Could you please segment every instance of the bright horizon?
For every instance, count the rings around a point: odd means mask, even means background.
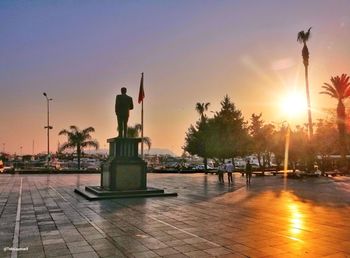
[[[186,131],[199,117],[195,110],[196,102],[210,102],[209,111],[219,111],[222,98],[227,94],[248,121],[252,113],[262,113],[265,122],[281,122],[285,119],[280,102],[293,89],[305,95],[304,68],[301,55],[302,45],[297,42],[297,33],[312,26],[311,37],[307,43],[310,51],[309,77],[313,122],[324,116],[323,109],[336,107],[336,100],[320,94],[322,84],[329,81],[331,76],[350,74],[350,53],[348,49],[350,38],[350,2],[345,0],[327,1],[254,1],[124,1],[106,2],[84,1],[63,1],[52,3],[46,1],[26,2],[0,1],[0,31],[2,38],[0,45],[0,119],[0,152],[5,142],[5,152],[20,154],[20,145],[24,154],[31,154],[33,139],[35,143],[35,153],[46,151],[46,98],[42,95],[45,91],[53,100],[50,104],[51,113],[50,150],[56,152],[58,143],[63,143],[67,138],[58,135],[59,131],[75,125],[82,129],[92,125],[96,131],[93,135],[99,142],[101,148],[107,148],[106,140],[117,135],[114,107],[115,95],[120,93],[120,87],[127,87],[129,95],[133,97],[135,109],[131,113],[129,125],[140,123],[140,106],[137,101],[141,72],[144,72],[145,102],[145,135],[152,139],[152,147],[169,149],[180,156]],[[306,110],[293,118],[291,124],[302,124],[307,122]]]

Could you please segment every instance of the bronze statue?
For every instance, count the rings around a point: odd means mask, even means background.
[[[133,109],[133,101],[131,97],[126,94],[127,90],[124,86],[122,89],[121,87],[121,95],[117,95],[116,97],[115,108],[115,112],[117,116],[118,126],[118,137],[127,137],[127,124],[129,116],[129,111]]]

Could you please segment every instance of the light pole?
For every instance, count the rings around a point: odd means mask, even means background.
[[[285,140],[285,144],[284,161],[284,176],[286,179],[288,170],[289,157],[289,153],[290,137],[290,126],[288,122],[286,121],[283,122],[287,124]]]
[[[49,109],[49,102],[52,101],[52,98],[49,98],[46,93],[45,91],[43,94],[45,97],[47,101],[47,126],[46,126],[43,128],[47,129],[47,150],[48,160],[48,164],[49,166],[50,149],[50,142],[49,135],[50,129],[54,129],[52,128],[54,127],[50,126],[49,117],[50,112]]]
[[[5,143],[2,143],[2,150],[4,154],[5,152]]]

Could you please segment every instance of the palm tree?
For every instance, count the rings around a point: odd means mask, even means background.
[[[210,104],[209,102],[205,103],[201,103],[197,102],[195,108],[195,109],[198,113],[200,115],[201,121],[204,121],[206,117],[205,114],[206,110],[207,111]]]
[[[198,113],[200,116],[200,124],[202,124],[203,125],[206,121],[207,117],[206,117],[205,113],[208,109],[210,104],[209,102],[205,103],[203,103],[197,102],[195,108],[195,109]],[[208,160],[206,156],[202,158],[204,159],[203,160],[205,169],[205,173],[207,174],[207,166]]]
[[[67,135],[68,139],[68,141],[62,144],[59,150],[60,152],[63,151],[67,149],[75,149],[76,147],[77,152],[78,164],[78,168],[80,171],[80,159],[82,151],[84,148],[90,146],[96,148],[94,149],[99,149],[99,145],[96,140],[92,140],[90,133],[95,132],[95,130],[93,127],[89,127],[82,130],[79,130],[77,126],[71,125],[73,126],[70,126],[69,130],[64,129],[59,132],[59,135]]]
[[[342,159],[345,166],[346,162],[346,155],[347,151],[346,138],[346,117],[345,108],[343,100],[350,97],[350,81],[349,83],[350,77],[346,74],[342,74],[341,76],[331,77],[331,84],[326,83],[321,87],[325,90],[319,93],[326,94],[338,100],[337,111],[337,123],[339,136],[339,140]]]
[[[309,140],[310,140],[313,134],[313,128],[311,112],[311,107],[309,89],[308,73],[309,57],[309,51],[307,46],[306,43],[309,39],[311,35],[310,30],[311,32],[311,27],[306,31],[308,32],[302,31],[300,31],[297,36],[297,41],[303,44],[302,54],[304,67],[305,67],[305,73],[306,93],[307,97],[308,113],[308,120]]]
[[[128,126],[127,135],[127,137],[136,138],[140,137],[140,133],[142,128],[142,126],[141,124],[137,124],[134,126]],[[151,147],[151,139],[148,137],[143,137],[142,142],[147,145],[149,151]]]

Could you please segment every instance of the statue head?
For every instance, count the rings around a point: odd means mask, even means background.
[[[121,89],[121,93],[124,94],[126,94],[127,90],[125,87],[122,87]]]

